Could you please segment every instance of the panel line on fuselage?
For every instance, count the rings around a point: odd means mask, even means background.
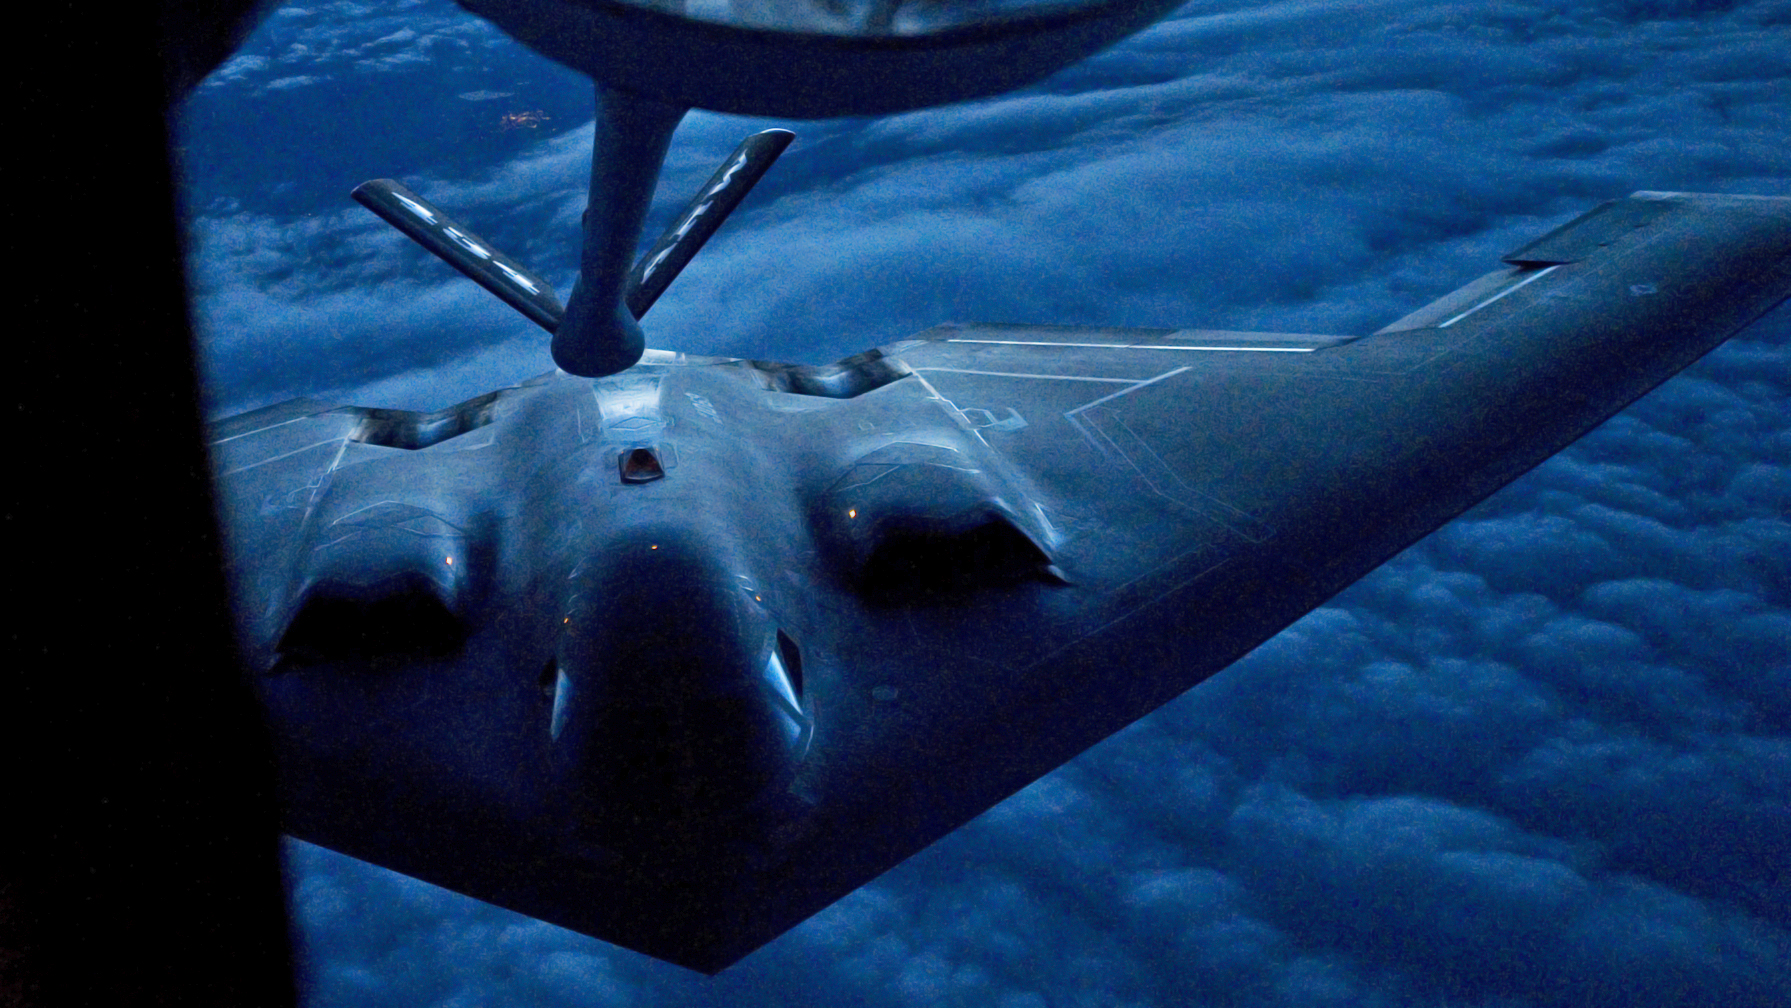
[[[283,426],[315,418],[316,414],[308,413],[282,421],[208,442],[208,445],[217,445],[257,434]]]
[[[1078,416],[1088,410],[1129,394],[1139,389],[1165,380],[1190,370],[1190,366],[1182,366],[1149,379],[1137,382],[1128,387],[1063,413],[1063,417],[1103,456],[1125,458],[1124,452],[1102,432],[1102,437],[1109,442],[1105,448]]]
[[[1437,328],[1447,328],[1529,284],[1560,268],[1560,263],[1542,269],[1533,275],[1478,303],[1457,315],[1438,325]]]
[[[953,338],[943,342],[1036,346],[1183,351],[1248,352],[1284,352],[1307,353],[1320,348],[1312,347],[1255,347],[1233,346],[1127,344],[1105,343],[1068,343],[1045,341],[964,339]]]
[[[1143,379],[1101,377],[1077,375],[1060,375],[1001,372],[941,367],[918,367],[915,371],[929,371],[999,377],[1100,382],[1126,384],[1134,384],[1147,380]]]
[[[312,443],[297,449],[251,463],[247,465],[218,474],[219,479],[287,458],[326,445],[341,441],[345,445],[349,439],[341,436],[336,436]],[[334,459],[330,468],[334,469]],[[341,458],[339,452],[337,458]]]

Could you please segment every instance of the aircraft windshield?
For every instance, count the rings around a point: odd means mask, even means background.
[[[634,5],[685,15],[694,19],[751,28],[851,36],[914,35],[1028,14],[1086,6],[1094,0],[623,0]]]

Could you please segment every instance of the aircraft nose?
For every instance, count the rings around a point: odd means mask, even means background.
[[[739,587],[739,576],[698,544],[672,536],[647,535],[611,547],[573,578],[558,660],[553,746],[568,798],[585,824],[603,835],[606,846],[629,847],[675,831],[710,828],[737,818],[786,789],[806,739],[807,725],[796,687],[772,674],[783,670],[776,619]]]

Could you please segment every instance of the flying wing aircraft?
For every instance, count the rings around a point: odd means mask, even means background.
[[[244,643],[277,736],[293,835],[697,970],[716,972],[1087,748],[1214,673],[1684,367],[1791,293],[1791,199],[1646,192],[1606,204],[1517,250],[1484,278],[1367,336],[953,324],[824,367],[651,352],[619,373],[584,378],[559,370],[430,414],[296,400],[221,422],[211,438]],[[415,193],[382,180],[357,195],[548,328],[562,310],[547,285]],[[627,301],[645,311],[642,279],[684,242],[724,188],[761,171],[788,135],[749,139],[634,270]]]

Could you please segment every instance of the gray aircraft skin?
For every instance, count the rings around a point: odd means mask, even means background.
[[[648,353],[635,367],[594,380],[556,371],[432,414],[297,400],[218,423],[210,442],[244,651],[277,738],[291,835],[693,969],[714,973],[1233,661],[1421,537],[1561,449],[1791,295],[1791,199],[1645,192],[1607,204],[1507,256],[1499,270],[1369,336],[949,324],[827,367]]]

